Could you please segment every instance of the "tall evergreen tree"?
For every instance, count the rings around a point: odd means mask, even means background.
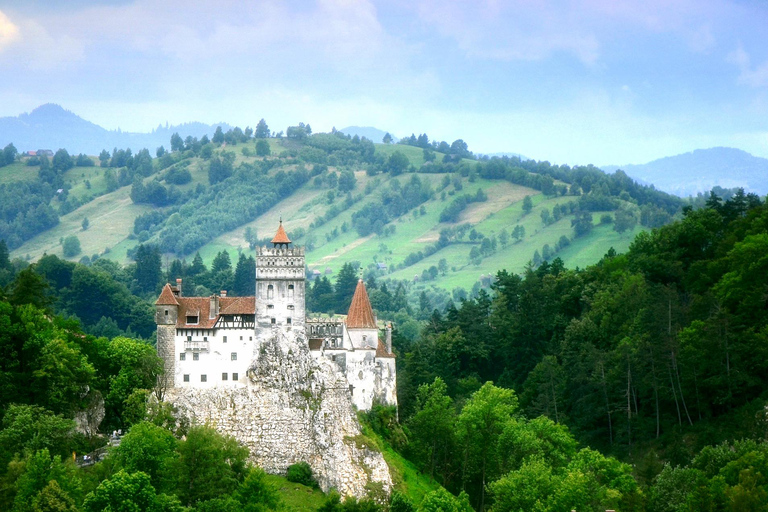
[[[141,292],[151,292],[156,288],[162,277],[160,250],[155,246],[141,244],[138,248],[135,256],[136,266],[134,276],[137,282],[138,287]]]
[[[335,303],[337,312],[346,312],[349,308],[359,278],[357,274],[357,268],[351,263],[347,262],[342,267],[336,279],[335,291],[336,297]]]
[[[255,281],[256,277],[255,272],[255,261],[253,257],[241,253],[236,268],[234,278],[234,286],[233,291],[236,296],[250,296],[255,294]]]

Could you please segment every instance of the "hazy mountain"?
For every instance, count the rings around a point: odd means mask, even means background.
[[[82,153],[97,155],[104,149],[110,151],[114,148],[130,148],[135,151],[146,147],[154,154],[155,149],[161,145],[169,148],[171,135],[177,131],[183,139],[188,136],[201,137],[206,133],[210,137],[219,125],[226,131],[231,127],[224,123],[209,125],[195,122],[174,126],[159,126],[150,133],[136,133],[107,130],[82,118],[58,105],[52,104],[45,104],[28,113],[22,114],[16,117],[0,117],[0,145],[4,146],[12,142],[19,151],[66,148],[70,153]]]
[[[337,130],[352,136],[358,135],[360,137],[364,137],[376,143],[381,143],[383,138],[387,132],[381,130],[374,127],[366,127],[351,126]],[[393,139],[393,143],[399,140],[394,134],[390,133]]]
[[[738,149],[722,147],[715,147],[663,158],[641,165],[607,166],[601,168],[607,172],[613,172],[618,169],[624,170],[629,176],[645,183],[653,184],[657,189],[680,196],[695,195],[700,192],[707,192],[715,186],[726,188],[742,187],[747,191],[765,195],[768,191],[768,159],[757,157]]]
[[[488,153],[483,155],[493,158],[494,157],[501,157],[499,158],[508,157],[512,158],[516,157],[523,161],[530,159],[520,153],[506,152],[497,152],[495,153]]]

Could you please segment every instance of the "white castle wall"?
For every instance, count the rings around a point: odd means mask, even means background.
[[[334,487],[343,495],[362,497],[372,488],[379,487],[386,495],[391,491],[392,483],[388,467],[382,456],[361,433],[350,398],[347,381],[330,360],[325,358],[316,359],[311,356],[305,338],[295,339],[294,333],[282,334],[277,329],[262,344],[248,371],[245,387],[179,388],[170,390],[165,398],[176,406],[181,414],[198,423],[209,423],[222,433],[231,435],[250,449],[252,461],[271,473],[284,473],[289,465],[302,461],[308,461],[324,492]]]

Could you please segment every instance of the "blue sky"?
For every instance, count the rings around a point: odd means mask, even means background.
[[[400,136],[423,132],[438,140],[464,139],[475,152],[514,152],[558,163],[603,165],[638,163],[699,148],[728,145],[768,158],[768,1],[685,0],[485,1],[391,0],[387,1],[339,0],[276,2],[221,0],[159,0],[46,2],[41,0],[0,1],[0,116],[14,116],[47,102],[54,102],[104,127],[146,132],[161,123],[220,122],[254,126],[262,116],[276,131],[303,120],[319,132],[349,125],[374,126]]]

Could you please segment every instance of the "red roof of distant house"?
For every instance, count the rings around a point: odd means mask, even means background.
[[[350,307],[346,322],[348,329],[375,329],[377,328],[375,319],[369,299],[363,282],[361,278],[358,282]]]
[[[178,306],[179,304],[171,289],[170,284],[166,284],[163,289],[160,295],[155,304],[158,305],[174,305]]]
[[[288,237],[282,225],[282,221],[280,221],[279,227],[275,236],[270,243],[277,244],[288,244],[292,242]]]

